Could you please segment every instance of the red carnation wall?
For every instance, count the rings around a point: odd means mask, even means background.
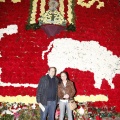
[[[5,28],[9,25],[14,24],[18,25],[18,33],[10,35],[4,35],[0,42],[1,56],[2,54],[0,66],[2,68],[1,81],[7,83],[7,82],[14,83],[28,83],[37,84],[41,76],[42,76],[46,73],[48,69],[47,62],[47,57],[45,56],[46,60],[42,60],[41,53],[42,55],[42,51],[46,50],[48,45],[52,41],[56,38],[66,38],[66,37],[81,41],[87,41],[91,40],[98,41],[101,45],[105,47],[119,57],[120,57],[120,6],[118,2],[113,0],[105,1],[107,0],[102,0],[106,5],[100,9],[96,9],[97,2],[89,9],[76,4],[75,9],[75,14],[76,32],[71,32],[63,31],[59,34],[54,37],[48,38],[46,34],[40,29],[36,30],[26,30],[25,27],[26,26],[29,14],[30,4],[28,1],[24,0],[21,2],[14,4],[10,0],[6,0],[6,2],[0,4],[0,29]],[[113,82],[115,85],[115,89],[111,89],[106,80],[104,79],[100,90],[93,87],[94,82],[93,73],[89,72],[85,72],[74,69],[67,68],[66,70],[69,74],[70,79],[74,82],[77,90],[77,94],[84,95],[91,95],[103,94],[108,96],[109,100],[108,102],[99,102],[95,104],[98,106],[106,105],[111,106],[117,106],[117,111],[120,111],[120,101],[119,103],[120,97],[120,74],[115,74],[117,75],[113,78]],[[29,87],[26,88],[22,87],[14,88],[16,87],[4,87],[0,86],[0,95],[4,96],[9,95],[7,96],[25,95],[36,96],[36,89]]]

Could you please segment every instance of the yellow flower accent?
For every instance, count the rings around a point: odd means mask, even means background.
[[[36,23],[35,19],[36,17],[37,5],[38,0],[34,0],[32,4],[32,13],[30,19],[30,24],[32,24]]]
[[[104,95],[100,94],[98,95],[92,95],[88,96],[82,95],[78,95],[75,97],[74,98],[76,101],[81,102],[91,102],[89,101],[93,102],[98,101],[103,101],[107,102],[108,101],[108,97]]]
[[[30,103],[36,103],[36,97],[33,96],[31,97],[27,95],[25,96],[23,96],[19,95],[14,97],[12,96],[13,97],[9,96],[4,96],[6,97],[0,96],[0,102],[5,102],[14,103],[14,102],[18,103],[22,102],[27,104]]]
[[[98,6],[97,4],[97,9],[101,9],[99,8],[104,7],[104,2],[100,2]]]
[[[21,2],[21,0],[10,0],[14,3]]]
[[[68,22],[70,23],[74,23],[72,21],[73,17],[72,10],[71,5],[72,7],[72,0],[68,0],[68,12],[67,10]]]
[[[59,12],[61,13],[56,13],[57,15],[55,15],[54,19],[56,20],[55,23],[56,24],[60,24],[60,26],[63,22],[66,23],[66,20],[64,20],[64,15],[65,13],[64,8],[65,8],[64,4],[64,0],[59,0]],[[47,24],[48,22],[48,24],[51,23],[47,21],[50,21],[51,17],[50,19],[50,15],[47,15],[47,16],[44,14],[46,14],[45,10],[46,0],[40,0],[40,7],[39,5],[40,11],[40,16],[44,17],[42,18],[41,17],[37,20],[42,20],[43,22]],[[32,12],[30,16],[30,24],[32,24],[36,23],[36,19],[37,9],[37,4],[38,0],[33,0],[32,5]],[[72,21],[74,16],[73,13],[72,4],[73,0],[68,0],[68,6],[67,4],[68,8],[67,15],[67,19],[70,24],[74,22]],[[48,17],[46,19],[45,16]],[[59,17],[56,16],[58,15]],[[43,20],[44,18],[44,22]]]
[[[0,2],[5,2],[5,0],[0,0]]]
[[[46,4],[45,0],[41,0],[40,5],[40,9],[41,13],[40,11],[40,16],[45,13],[45,4]]]
[[[64,0],[59,0],[59,10],[62,15],[63,17],[65,13],[64,12]]]
[[[98,4],[96,8],[99,9],[102,7],[104,7],[104,2],[100,2],[100,0],[92,0],[87,3],[83,2],[86,0],[78,0],[77,4],[82,6],[83,7],[90,8],[96,1],[100,4],[99,5]]]

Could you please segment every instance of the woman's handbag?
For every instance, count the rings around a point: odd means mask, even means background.
[[[75,110],[73,109],[77,108],[77,105],[74,99],[70,100],[69,99],[68,105],[69,103],[70,110]]]

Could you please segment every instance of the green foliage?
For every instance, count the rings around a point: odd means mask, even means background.
[[[19,117],[20,120],[39,120],[40,118],[40,109],[38,108],[34,109],[28,108],[30,109],[23,109],[19,111],[20,116]]]
[[[4,114],[5,115],[1,116],[0,120],[14,120],[14,115]]]
[[[37,23],[33,24],[30,24],[26,25],[26,30],[30,30],[31,29],[36,30],[40,28],[39,24]]]
[[[67,26],[67,30],[70,31],[76,31],[76,29],[75,25],[71,24]]]
[[[120,113],[116,113],[116,116],[120,118]]]

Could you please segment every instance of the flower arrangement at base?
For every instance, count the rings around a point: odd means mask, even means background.
[[[14,120],[14,116],[12,115],[6,114],[1,117],[0,116],[0,120]]]
[[[0,103],[0,120],[39,120],[40,118],[40,109],[38,104],[27,104],[29,105],[22,103],[13,103],[11,104],[7,102],[8,103]],[[90,106],[87,102],[86,104],[84,103],[78,103],[78,108],[77,108],[73,111],[74,119],[75,120],[87,120],[100,118],[101,119],[110,119],[119,120],[120,118],[120,113],[117,113],[114,106],[112,107],[107,107],[105,106],[101,108],[95,107],[91,105]],[[59,106],[58,104],[55,114],[55,120],[59,120],[60,111]],[[68,120],[68,117],[66,112],[65,115],[65,120]]]
[[[78,103],[78,108],[73,111],[74,117],[75,120],[87,120],[94,119],[99,120],[97,119],[102,119],[106,118],[111,119],[115,118],[115,120],[119,120],[120,119],[120,113],[117,113],[114,106],[113,107],[109,107],[103,106],[102,108],[96,107],[95,108],[92,104],[91,106],[90,103]],[[106,107],[108,109],[103,109]],[[119,116],[119,119],[118,118]]]
[[[19,117],[20,120],[39,120],[40,118],[40,112],[39,108],[34,109],[30,108],[29,109],[25,109],[24,111],[24,109],[19,112],[20,116]]]
[[[39,104],[29,104],[27,105],[23,103],[11,103],[13,104],[7,103],[0,103],[0,120],[36,120],[40,119],[40,109],[38,105]]]

